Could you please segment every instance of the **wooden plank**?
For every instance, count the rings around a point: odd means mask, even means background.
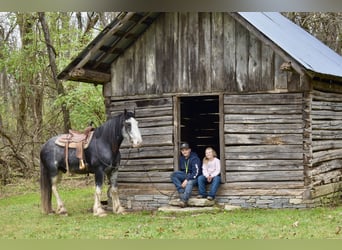
[[[223,78],[225,69],[224,68],[224,53],[225,47],[223,43],[223,12],[213,12],[211,22],[212,20],[211,27],[211,50],[212,50],[211,54],[212,58],[210,67],[211,67],[210,71],[212,75],[212,84],[214,87],[215,91],[225,90],[225,79]]]
[[[166,134],[164,135],[142,135],[143,142],[142,144],[141,151],[147,147],[152,146],[160,146],[173,145],[173,138],[172,134]],[[121,148],[126,148],[130,147],[130,143],[126,140],[125,139],[122,143]]]
[[[302,93],[257,93],[259,94],[255,94],[229,95],[225,95],[224,100],[224,104],[245,104],[249,105],[254,104],[275,104],[273,105],[279,104],[277,105],[283,104],[285,105],[302,104]]]
[[[170,172],[153,171],[133,172],[129,172],[119,171],[118,176],[118,181],[121,182],[129,183],[130,182],[135,183],[154,182],[160,182],[158,183],[166,182],[170,182]]]
[[[124,70],[123,59],[119,58],[113,63],[112,68],[115,69],[116,74],[112,74],[112,80],[111,78],[112,86],[112,92],[111,90],[112,96],[122,96],[124,93]]]
[[[317,121],[318,120],[313,120],[312,123],[312,129],[315,130],[336,130],[334,131],[342,130],[342,120],[327,120],[321,121],[323,120]]]
[[[337,102],[319,101],[313,101],[312,104],[312,109],[315,110],[327,110],[331,111],[342,112],[342,104],[341,102]],[[342,97],[341,95],[341,99],[342,101]]]
[[[303,135],[301,134],[256,134],[252,133],[254,134],[225,134],[224,139],[225,137],[225,144],[228,145],[273,145],[294,144],[302,144]]]
[[[227,159],[225,162],[226,171],[228,172],[239,171],[237,172],[250,171],[266,171],[289,170],[303,170],[303,160],[300,159],[296,160],[295,159],[289,160],[288,159],[284,160],[277,159],[269,160],[233,160]]]
[[[295,133],[300,134],[298,133],[303,133],[303,125],[301,124],[266,124],[268,125],[262,124],[225,124],[224,127],[224,132],[227,133],[257,133],[261,134],[263,133],[267,134],[272,133],[276,134],[277,133],[282,134]]]
[[[121,161],[120,167],[120,171],[130,171],[128,172],[137,171],[154,171],[158,170],[163,171],[173,171],[174,165],[174,163],[173,158],[169,157],[170,158],[160,158],[154,159],[156,158],[146,159],[131,159],[129,158]]]
[[[159,118],[161,119],[157,119],[154,117],[143,117],[137,118],[139,123],[139,127],[142,128],[154,127],[165,126],[173,126],[173,117],[171,116],[163,116]]]
[[[316,90],[313,90],[313,101],[320,101],[337,102],[341,102],[342,98],[342,94],[340,93],[325,92]]]
[[[260,104],[259,105],[253,104],[250,105],[246,104],[225,104],[224,107],[224,112],[227,114],[273,114],[271,115],[301,114],[302,112],[302,105],[300,104],[294,104],[282,105]]]
[[[337,192],[341,192],[342,188],[342,181],[338,181],[340,182],[332,183],[325,185],[313,187],[312,191],[311,192],[311,196],[313,199],[319,197],[325,196],[329,194],[331,194]]]
[[[335,170],[332,170],[328,172],[320,174],[319,174],[312,176],[312,182],[315,183],[326,184],[335,182],[337,180],[341,180],[341,170],[339,169]]]
[[[226,91],[231,92],[235,90],[234,85],[232,83],[236,82],[236,56],[235,49],[236,51],[235,34],[236,34],[235,29],[236,26],[235,21],[229,14],[225,13],[223,13],[223,47],[224,45],[223,54],[223,58],[224,74],[223,78],[225,81],[225,87]]]
[[[150,147],[144,146],[143,147],[138,149],[126,148],[121,148],[120,151],[121,155],[121,159],[133,159],[135,158],[140,159],[158,157],[158,158],[165,157],[172,157],[173,155],[173,146],[162,146],[158,145],[154,147]]]
[[[309,176],[313,176],[331,171],[331,170],[340,169],[342,165],[342,159],[334,159],[334,160],[323,162],[319,164],[315,164],[317,165],[312,169],[308,170],[308,174]]]
[[[302,123],[302,115],[300,114],[269,114],[247,114],[249,115],[243,114],[225,114],[224,119],[226,124],[233,123],[256,123],[260,124],[277,123],[281,123],[283,124],[288,123]]]
[[[159,84],[156,80],[157,80],[156,76],[158,62],[156,60],[156,38],[154,34],[156,33],[156,25],[151,25],[148,30],[151,34],[148,40],[148,42],[146,41],[147,46],[144,47],[145,51],[145,80],[146,92],[149,93],[160,93]],[[130,93],[125,94],[130,96]]]
[[[323,110],[313,110],[312,113],[312,119],[315,120],[342,120],[342,112],[338,112]]]
[[[227,146],[225,150],[225,155],[226,159],[242,159],[240,160],[247,159],[245,160],[254,159],[303,159],[303,150],[301,145],[269,145],[257,146],[253,145],[251,146]]]
[[[156,127],[141,127],[140,130],[141,134],[144,135],[163,135],[172,135],[173,126],[160,126]]]
[[[312,139],[315,140],[337,140],[342,139],[342,135],[341,131],[337,131],[323,130],[313,130],[312,133]]]
[[[237,91],[239,92],[243,92],[247,90],[248,84],[248,46],[249,34],[247,30],[240,24],[236,22],[236,28],[235,32],[236,38],[235,42],[236,46],[236,75]]]
[[[187,40],[184,44],[188,49],[188,60],[186,65],[188,73],[188,83],[190,87],[189,90],[191,92],[200,92],[202,89],[202,82],[198,81],[199,67],[199,18],[197,12],[188,13],[187,20],[187,25],[188,29],[187,36]]]
[[[262,55],[261,59],[262,73],[262,79],[261,81],[263,85],[263,89],[266,90],[272,90],[275,88],[274,85],[274,52],[270,46],[268,44],[262,43],[261,46],[261,51],[262,49],[261,55]]]
[[[317,140],[312,143],[312,150],[313,152],[326,150],[333,149],[341,149],[342,147],[342,140]]]
[[[198,80],[201,84],[204,92],[210,92],[212,89],[212,76],[210,68],[212,59],[211,54],[212,49],[211,48],[211,14],[207,12],[198,12],[199,18],[199,35],[198,39],[199,39],[198,43],[199,49],[198,48],[199,58],[199,71]]]
[[[254,92],[260,90],[262,90],[265,86],[265,82],[262,81],[262,60],[261,45],[260,40],[255,37],[252,33],[250,33],[249,40],[249,49],[248,70],[248,79],[249,77],[248,87],[249,91]]]
[[[234,172],[226,173],[226,179],[228,183],[231,182],[240,182],[249,181],[247,182],[256,181],[300,181],[304,180],[303,170],[293,171],[283,171],[279,170],[278,171],[274,171],[252,172]]]
[[[131,46],[132,50],[134,50],[133,56],[134,58],[133,62],[133,66],[134,74],[133,73],[134,79],[134,85],[136,85],[136,90],[137,94],[142,94],[146,93],[146,86],[145,82],[146,76],[146,67],[145,69],[146,63],[146,59],[145,52],[144,48],[148,38],[150,38],[146,36],[142,36]],[[113,74],[114,75],[117,73]],[[128,94],[127,92],[126,95]]]
[[[185,13],[180,12],[182,13],[178,13],[178,34],[177,32],[178,39],[178,43],[177,52],[178,58],[177,58],[179,66],[177,72],[178,76],[176,85],[177,84],[178,84],[176,92],[189,92],[189,82],[188,65],[189,61],[188,54],[188,50],[190,45],[187,43],[188,37],[190,35],[188,31],[188,26],[187,19],[188,15],[189,14]]]
[[[328,161],[341,158],[342,154],[342,149],[331,149],[333,150],[329,150],[314,152],[313,155],[313,159],[312,161],[313,165],[317,165],[316,164],[321,162]]]
[[[300,189],[304,188],[304,184],[303,181],[278,181],[260,182],[256,182],[252,181],[254,182],[239,182],[227,183],[221,184],[220,188],[221,190],[221,194],[224,193],[229,190],[237,190],[241,189],[245,190],[252,189],[262,189],[267,190],[265,189],[270,189],[270,185],[272,188],[272,190],[279,189]]]

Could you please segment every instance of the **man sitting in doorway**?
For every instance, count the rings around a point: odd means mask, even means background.
[[[179,206],[183,207],[187,206],[187,203],[191,195],[192,190],[194,185],[197,185],[198,178],[202,173],[201,161],[196,153],[191,151],[190,145],[186,142],[182,142],[180,146],[181,156],[179,162],[179,171],[176,171],[171,174],[171,180],[174,184],[180,196],[180,201]]]

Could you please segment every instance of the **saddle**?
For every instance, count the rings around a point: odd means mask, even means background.
[[[79,160],[80,164],[79,166],[80,170],[82,170],[86,168],[86,164],[84,162],[84,150],[88,147],[91,140],[94,132],[94,128],[91,126],[89,126],[82,132],[74,130],[69,130],[69,134],[63,134],[57,137],[55,144],[58,144],[57,145],[65,148],[65,159],[67,170],[69,173],[68,153],[68,149],[71,148],[75,148],[76,150],[76,156]]]

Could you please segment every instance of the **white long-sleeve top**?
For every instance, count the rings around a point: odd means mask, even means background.
[[[221,170],[220,161],[218,158],[214,157],[212,160],[205,163],[204,161],[202,167],[203,174],[205,177],[209,177],[210,176],[214,177],[220,174]]]

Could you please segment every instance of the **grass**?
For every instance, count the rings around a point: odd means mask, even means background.
[[[41,213],[40,205],[39,188],[37,182],[27,182],[10,186],[0,187],[0,226],[1,230],[0,239],[342,239],[342,206],[299,210],[291,209],[245,209],[230,211],[221,210],[213,212],[185,213],[176,213],[152,211],[145,211],[133,212],[123,215],[110,214],[106,217],[100,218],[93,216],[90,210],[93,202],[93,190],[92,181],[86,180],[86,185],[78,185],[79,182],[69,182],[69,185],[60,185],[60,193],[69,212],[69,216],[45,215]]]

